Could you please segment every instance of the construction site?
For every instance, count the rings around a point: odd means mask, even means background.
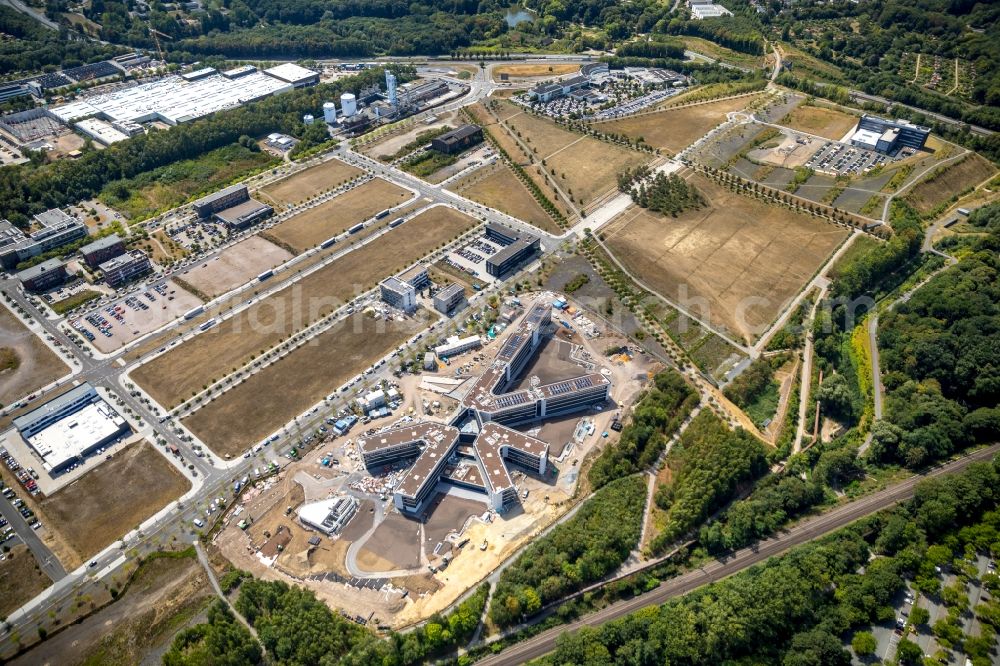
[[[637,379],[656,369],[649,358],[629,353],[606,357],[599,349],[625,341],[589,320],[581,311],[548,292],[528,298],[510,298],[504,307],[518,314],[500,333],[467,350],[441,359],[437,370],[402,376],[397,383],[358,397],[348,413],[331,414],[323,438],[301,459],[295,458],[276,475],[253,484],[228,513],[214,543],[230,562],[261,577],[297,581],[362,623],[401,627],[440,611],[492,573],[511,554],[565,514],[576,503],[581,464],[618,435],[612,428],[636,393]]]

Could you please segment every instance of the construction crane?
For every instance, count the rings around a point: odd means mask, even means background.
[[[159,58],[161,62],[165,62],[164,55],[159,41],[158,36],[161,36],[167,39],[172,39],[172,37],[153,28],[149,27],[149,31],[152,35],[158,52]]]

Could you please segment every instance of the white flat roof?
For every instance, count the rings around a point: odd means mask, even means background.
[[[193,81],[188,81],[179,76],[172,76],[103,94],[93,96],[51,109],[52,113],[67,123],[89,116],[102,115],[113,121],[146,122],[159,119],[172,124],[180,123],[291,89],[291,84],[260,72],[255,72],[235,79],[230,79],[218,74]]]
[[[290,83],[294,83],[308,79],[317,75],[317,72],[300,66],[293,63],[286,63],[264,70],[265,73]]]
[[[102,144],[107,145],[128,139],[129,136],[118,130],[105,121],[99,120],[95,118],[87,118],[74,123],[75,126]]]
[[[859,142],[872,147],[876,146],[878,141],[881,136],[881,133],[863,129],[858,129],[852,137],[852,141]]]
[[[50,471],[81,455],[90,448],[118,432],[126,425],[126,421],[106,401],[100,400],[60,420],[28,439],[28,443],[43,460],[43,468]]]

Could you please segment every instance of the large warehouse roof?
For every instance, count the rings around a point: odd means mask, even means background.
[[[290,83],[297,83],[317,77],[317,72],[300,66],[293,63],[285,63],[280,65],[264,70],[266,74]]]
[[[48,471],[57,470],[73,459],[79,457],[95,446],[122,431],[126,426],[125,420],[109,405],[102,400],[86,406],[74,413],[58,421],[28,439],[29,444],[42,459],[44,468]]]
[[[89,116],[99,116],[112,121],[148,122],[154,120],[161,120],[169,124],[175,124],[195,119],[224,109],[231,108],[278,93],[291,90],[291,85],[287,82],[260,72],[256,72],[233,80],[217,74],[189,82],[178,75],[158,80],[93,96],[54,108],[50,111],[63,122],[70,123]]]

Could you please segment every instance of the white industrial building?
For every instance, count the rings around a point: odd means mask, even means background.
[[[15,427],[42,461],[42,467],[51,475],[64,471],[101,447],[107,445],[131,432],[129,425],[97,392],[91,384],[82,384],[44,404],[38,408],[14,420]]]
[[[75,123],[74,126],[92,139],[105,146],[128,139],[130,136],[113,127],[110,123],[96,118],[86,118]]]
[[[306,526],[320,531],[331,537],[342,530],[356,513],[359,503],[356,498],[349,496],[343,496],[305,504],[298,511],[299,520]]]
[[[731,16],[732,14],[728,9],[720,5],[714,4],[713,0],[689,0],[689,4],[692,16],[695,19],[715,18],[725,16]]]
[[[317,84],[319,81],[319,74],[313,70],[291,63],[286,63],[264,70],[264,73],[273,77],[291,84],[296,88]]]
[[[435,347],[434,352],[438,358],[447,358],[481,346],[482,340],[479,335],[468,336],[460,339],[458,336],[450,336],[444,344]]]
[[[222,110],[236,108],[246,103],[293,90],[293,84],[262,72],[253,72],[234,78],[215,73],[190,81],[181,76],[173,76],[84,98],[51,109],[51,113],[67,125],[89,117],[95,117],[111,122],[129,122],[140,123],[158,121],[173,125],[193,120]]]

